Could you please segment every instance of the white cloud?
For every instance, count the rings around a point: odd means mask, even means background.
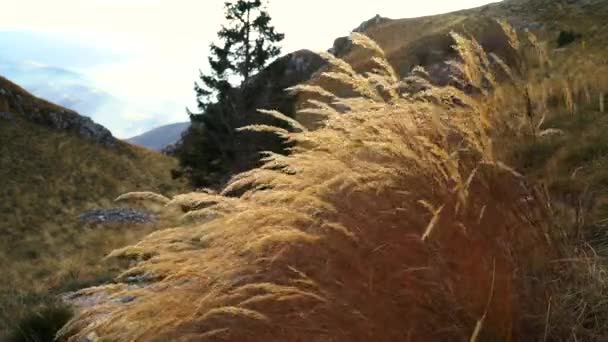
[[[146,119],[150,119],[151,113],[145,113],[137,111],[129,110],[131,111],[125,111],[122,115],[123,118],[128,120],[131,121],[142,121]]]

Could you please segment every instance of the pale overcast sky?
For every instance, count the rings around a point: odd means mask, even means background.
[[[98,117],[91,114],[96,120],[109,127],[120,137],[126,137],[150,128],[145,126],[188,120],[183,107],[192,105],[194,97],[192,86],[199,68],[205,68],[208,45],[214,38],[223,20],[223,0],[0,0],[0,31],[25,31],[49,34],[71,46],[81,46],[80,51],[74,50],[74,54],[94,54],[97,50],[100,55],[117,57],[98,60],[94,63],[72,63],[76,56],[53,60],[50,66],[63,68],[81,73],[90,78],[96,87],[127,102],[129,109],[113,117],[109,114]],[[285,33],[284,53],[300,49],[327,50],[335,38],[346,35],[350,30],[377,14],[392,18],[418,17],[480,6],[493,1],[485,0],[301,0],[270,0],[270,13],[278,30]],[[28,62],[46,64],[51,53],[48,49],[28,49],[30,54],[18,58],[27,58]],[[0,45],[0,57],[11,58],[11,50]],[[127,129],[124,121],[140,124]],[[17,43],[27,45],[28,40]],[[152,113],[152,107],[160,113]]]

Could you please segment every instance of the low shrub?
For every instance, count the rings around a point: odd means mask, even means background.
[[[582,37],[582,35],[572,31],[561,31],[557,39],[557,43],[558,47],[563,47],[570,44],[576,40]]]

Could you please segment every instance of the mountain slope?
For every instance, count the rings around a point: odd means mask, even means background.
[[[561,31],[573,31],[582,35],[576,45],[580,45],[580,40],[585,40],[587,49],[604,49],[608,33],[605,29],[605,20],[608,15],[608,7],[604,0],[506,0],[501,2],[466,10],[420,18],[392,19],[380,18],[364,25],[364,32],[381,46],[392,64],[402,76],[408,74],[415,65],[423,65],[431,73],[448,59],[456,56],[456,52],[452,47],[453,43],[449,36],[450,31],[465,32],[474,36],[488,52],[494,52],[502,56],[507,48],[499,26],[495,24],[495,19],[507,20],[517,31],[531,31],[547,43],[550,49],[556,48],[557,39]],[[352,51],[349,44],[342,37],[332,49],[337,51],[338,56],[359,67],[368,63],[360,51]]]
[[[33,96],[6,79],[0,77],[0,236],[0,272],[4,275],[0,285],[0,340],[5,325],[19,318],[24,305],[33,293],[36,298],[45,297],[47,292],[82,283],[93,284],[107,273],[107,266],[98,260],[113,249],[135,241],[152,230],[153,225],[125,228],[120,227],[93,229],[86,229],[78,216],[85,210],[113,207],[113,199],[125,192],[143,189],[169,194],[178,192],[185,187],[171,179],[169,171],[177,165],[175,160],[161,154],[117,140],[105,128],[74,112]]]
[[[184,123],[177,123],[158,127],[135,137],[127,139],[127,141],[137,145],[152,149],[157,151],[161,151],[167,147],[174,144],[179,141],[183,133],[187,130],[190,125],[189,121]]]

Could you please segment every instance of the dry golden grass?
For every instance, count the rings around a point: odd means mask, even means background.
[[[113,201],[120,204],[126,204],[132,206],[141,207],[145,209],[155,211],[155,212],[162,211],[166,205],[170,202],[170,199],[163,195],[148,191],[146,192],[130,192],[119,196]]]
[[[136,147],[121,144],[117,149],[107,149],[68,134],[50,131],[43,127],[20,121],[0,127],[0,142],[4,148],[0,158],[0,194],[2,198],[0,205],[0,231],[4,237],[0,245],[0,267],[5,275],[11,275],[5,285],[38,282],[33,280],[55,275],[60,269],[40,267],[37,272],[25,272],[13,262],[19,260],[19,264],[31,264],[33,269],[49,260],[64,259],[71,253],[75,253],[74,257],[84,252],[95,249],[99,243],[81,244],[78,236],[89,234],[77,217],[85,210],[117,206],[110,200],[123,192],[149,187],[153,191],[173,193],[185,188],[171,180],[168,170],[176,165],[175,161],[156,153]],[[92,253],[91,263],[108,250],[101,253]],[[112,240],[111,236],[104,239]]]
[[[114,202],[120,202],[125,201],[127,202],[132,201],[136,202],[141,201],[149,201],[161,205],[165,205],[169,203],[170,199],[162,195],[151,192],[131,192],[129,193],[123,194],[116,198]]]
[[[120,142],[113,148],[106,148],[66,132],[59,132],[18,118],[0,123],[0,233],[0,271],[3,275],[0,284],[0,341],[8,324],[12,325],[22,317],[22,312],[32,310],[59,291],[75,290],[82,287],[112,281],[118,269],[117,264],[100,262],[100,258],[117,248],[134,243],[160,226],[155,224],[138,226],[117,225],[88,227],[77,217],[86,210],[121,206],[110,200],[121,193],[141,189],[165,193],[171,195],[184,191],[187,187],[171,179],[169,170],[178,165],[175,160],[155,152]],[[3,88],[18,91],[28,110],[55,111],[61,108],[32,96],[5,80],[0,80]]]
[[[313,101],[305,111],[323,119],[318,129],[290,132],[262,127],[247,128],[286,135],[296,144],[289,156],[268,154],[264,167],[235,177],[222,194],[195,193],[176,197],[168,204],[186,212],[184,224],[153,233],[138,244],[112,252],[111,257],[138,261],[117,279],[143,274],[155,280],[137,287],[125,284],[87,289],[87,293],[107,298],[96,305],[82,307],[80,314],[59,333],[71,341],[89,335],[109,341],[154,340],[307,341],[311,340],[356,341],[380,340],[427,341],[567,340],[572,335],[586,341],[598,337],[598,331],[585,326],[590,313],[570,306],[592,304],[584,289],[605,290],[591,262],[584,262],[585,271],[560,260],[581,260],[564,241],[564,235],[552,224],[548,199],[544,192],[499,159],[508,153],[501,144],[507,133],[522,136],[538,125],[538,117],[531,118],[529,107],[541,107],[545,104],[517,85],[530,77],[532,84],[538,79],[522,68],[510,84],[499,85],[487,56],[475,41],[453,33],[461,58],[454,63],[478,95],[470,96],[456,88],[431,86],[415,92],[400,80],[375,42],[356,34],[352,40],[370,54],[375,71],[361,75],[345,62],[326,55],[331,68],[325,76],[349,89],[357,96],[343,99],[314,86],[301,86],[296,89],[317,94],[329,102]],[[125,294],[136,299],[126,305],[117,300]],[[423,69],[411,77],[424,77]],[[586,284],[579,292],[567,292]]]

